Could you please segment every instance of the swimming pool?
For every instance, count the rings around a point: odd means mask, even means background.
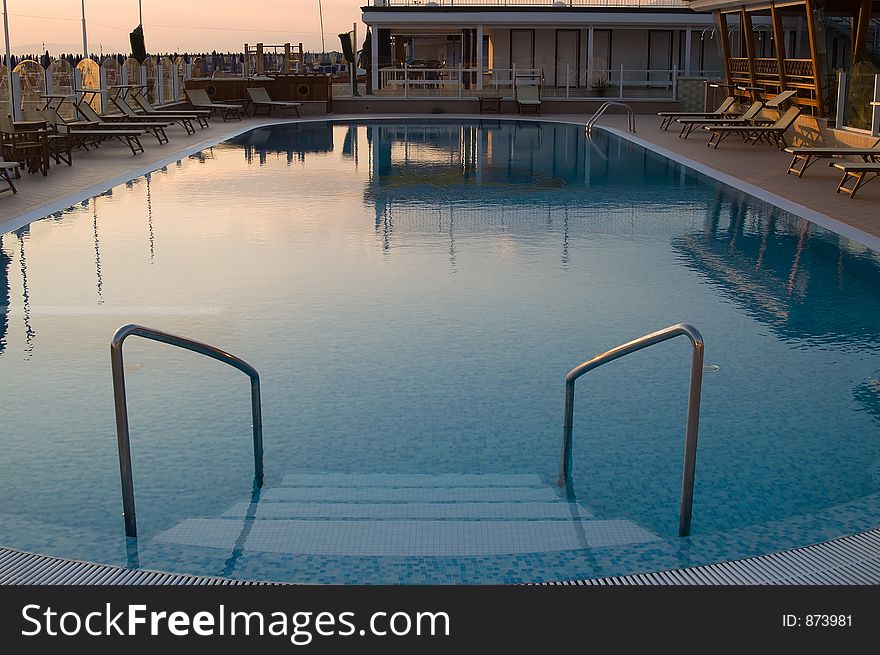
[[[0,544],[68,557],[201,574],[305,582],[518,582],[612,575],[757,555],[875,527],[880,516],[879,254],[606,132],[586,138],[582,127],[546,122],[437,120],[430,121],[306,122],[251,131],[1,238],[7,310],[0,325],[4,457],[0,458]],[[131,321],[215,344],[250,361],[262,373],[266,486],[253,497],[249,401],[246,378],[216,363],[164,345],[131,340],[125,350],[140,539],[127,543],[123,535],[108,345],[115,328]],[[707,342],[692,534],[687,540],[676,537],[689,355],[687,340],[667,342],[597,370],[578,381],[573,468],[577,502],[568,502],[556,488],[565,373],[583,360],[630,339],[683,320],[699,328]]]

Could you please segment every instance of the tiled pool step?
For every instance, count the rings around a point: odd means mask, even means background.
[[[294,474],[284,476],[282,486],[264,489],[258,502],[233,504],[220,518],[190,518],[154,537],[157,542],[235,551],[356,557],[445,556],[481,556],[607,547],[659,540],[657,535],[625,519],[597,520],[587,509],[568,500],[536,475],[487,475]]]

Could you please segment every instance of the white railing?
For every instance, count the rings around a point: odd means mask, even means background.
[[[689,3],[685,0],[373,0],[373,6],[382,7],[392,7],[401,6],[410,7],[415,6],[432,7],[443,6],[447,7],[454,6],[525,6],[544,7],[548,6],[567,7],[610,7],[679,8],[685,9],[689,8]]]
[[[542,97],[556,99],[574,99],[595,98],[642,100],[672,100],[677,99],[678,69],[629,69],[621,66],[613,69],[593,69],[592,80],[578,79],[577,71],[567,64],[557,71],[558,79],[557,84],[545,69],[485,68],[479,76],[476,67],[421,68],[406,65],[379,69],[380,87],[374,91],[374,95],[407,98],[469,98],[496,95],[509,100],[514,97],[513,80],[519,76],[539,77],[542,81]],[[711,72],[698,70],[690,72],[690,77],[698,77]]]

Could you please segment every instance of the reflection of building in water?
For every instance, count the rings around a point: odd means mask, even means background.
[[[706,215],[705,230],[673,238],[673,247],[684,264],[702,275],[750,316],[766,324],[782,339],[828,342],[840,347],[874,348],[880,345],[880,305],[877,301],[880,262],[872,252],[816,227],[807,221],[767,206],[749,205],[743,196],[719,196]]]
[[[285,155],[288,165],[294,161],[305,161],[306,154],[325,154],[333,151],[334,144],[333,133],[334,125],[330,123],[298,123],[254,130],[230,141],[233,147],[243,147],[247,163],[251,164],[256,156],[260,165],[265,165],[268,155]]]

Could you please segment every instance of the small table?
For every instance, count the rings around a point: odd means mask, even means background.
[[[65,101],[77,98],[74,94],[41,94],[41,97],[45,102],[44,110],[52,109],[59,112]]]
[[[498,114],[501,114],[501,97],[498,95],[490,95],[488,96],[478,96],[479,104],[479,113],[484,113],[484,111],[493,111]]]

